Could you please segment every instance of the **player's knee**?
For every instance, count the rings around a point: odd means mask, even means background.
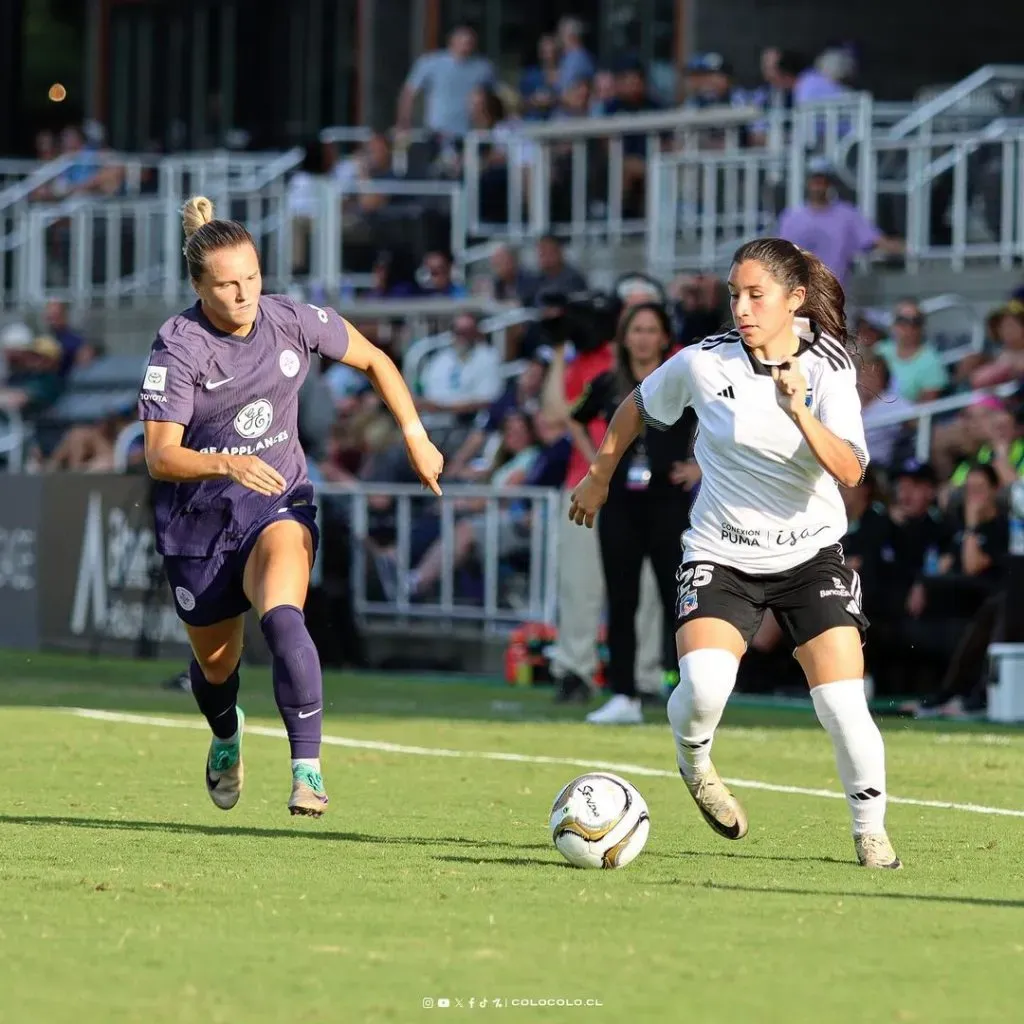
[[[194,669],[197,668],[205,680],[212,685],[220,685],[226,683],[237,672],[239,665],[239,657],[237,651],[224,649],[207,656],[194,657]]]
[[[679,714],[703,716],[717,710],[723,693],[729,694],[735,682],[740,662],[732,652],[721,649],[706,648],[690,652],[679,658],[680,679],[669,700],[669,717]]]
[[[285,658],[296,649],[311,644],[311,639],[305,622],[303,610],[293,605],[279,605],[267,611],[260,620],[261,629],[272,657]]]

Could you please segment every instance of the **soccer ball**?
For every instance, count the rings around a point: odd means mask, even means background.
[[[577,867],[613,869],[626,866],[641,852],[647,841],[650,827],[649,812],[645,800],[630,782],[611,773],[595,772],[580,776],[564,787],[557,797],[551,810],[550,827],[555,846],[571,864]]]

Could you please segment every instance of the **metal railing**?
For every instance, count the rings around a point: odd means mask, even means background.
[[[695,151],[712,145],[732,151],[741,148],[743,130],[762,115],[758,108],[722,108],[700,110],[676,109],[670,111],[517,124],[514,129],[468,133],[464,143],[463,174],[466,188],[469,230],[473,236],[498,236],[516,240],[535,238],[552,229],[579,244],[594,236],[620,242],[627,235],[644,235],[651,208],[629,214],[627,189],[643,183],[645,173],[641,168],[639,180],[629,161],[640,160],[648,164],[659,150],[669,144]],[[502,153],[507,175],[506,217],[500,222],[484,222],[480,207],[482,175],[487,152]]]
[[[484,485],[448,484],[442,498],[426,497],[420,485],[366,483],[359,485],[319,484],[318,498],[338,498],[350,501],[350,521],[352,525],[354,601],[356,613],[365,617],[479,622],[487,631],[499,631],[513,624],[529,621],[554,623],[556,614],[557,584],[557,543],[561,498],[559,490],[529,487],[499,488]],[[413,565],[413,526],[435,533],[442,563],[433,593],[421,599],[410,594],[409,580]],[[393,532],[394,597],[386,596],[374,564],[382,545],[390,546]],[[393,525],[376,522],[380,511],[380,504],[393,508]]]
[[[971,405],[979,399],[992,395],[1003,398],[1010,397],[1018,392],[1020,385],[1016,382],[1010,382],[991,388],[977,390],[915,405],[911,408],[904,411],[896,410],[879,415],[871,424],[872,428],[909,423],[915,423],[915,456],[919,461],[926,462],[930,456],[934,419],[952,412],[957,412]]]
[[[99,191],[64,194],[56,185],[80,156],[63,157],[37,167],[35,171],[0,192],[0,308],[38,304],[46,298],[62,298],[80,304],[120,305],[127,296],[137,305],[157,297],[173,302],[189,292],[182,254],[180,207],[189,194],[206,194],[216,203],[218,215],[244,220],[257,241],[268,280],[283,287],[292,269],[291,234],[287,218],[287,175],[302,161],[301,149],[286,152],[241,154],[221,152],[157,158],[113,153],[89,154],[89,165],[106,174]]]

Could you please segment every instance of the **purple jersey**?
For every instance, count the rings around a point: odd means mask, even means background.
[[[238,548],[252,527],[290,503],[307,504],[313,498],[297,428],[298,394],[315,352],[340,362],[349,346],[346,324],[335,311],[300,303],[286,296],[263,295],[251,332],[244,338],[218,331],[204,315],[199,304],[167,321],[158,331],[138,400],[139,419],[179,423],[184,426],[183,447],[206,453],[257,455],[281,474],[288,484],[283,496],[265,497],[226,478],[183,484],[158,482],[154,489],[157,548],[162,555],[198,557]]]

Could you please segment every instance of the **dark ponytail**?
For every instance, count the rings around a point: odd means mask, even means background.
[[[744,244],[734,254],[732,263],[737,264],[747,261],[756,261],[766,268],[774,279],[790,291],[798,287],[806,288],[806,298],[795,315],[807,318],[817,324],[823,333],[832,337],[846,348],[850,348],[845,310],[846,299],[844,289],[832,271],[815,255],[782,238],[760,238]]]

